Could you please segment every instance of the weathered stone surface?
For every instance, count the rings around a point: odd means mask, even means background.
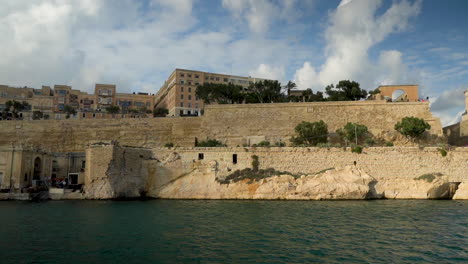
[[[206,138],[218,139],[232,146],[257,143],[262,140],[268,140],[272,143],[280,141],[288,143],[290,137],[295,134],[294,127],[302,121],[307,121],[311,122],[323,120],[328,124],[329,131],[334,131],[349,122],[356,122],[366,125],[375,136],[388,138],[388,131],[394,131],[394,124],[406,116],[416,116],[424,119],[431,124],[431,134],[442,136],[441,122],[430,113],[428,103],[414,102],[408,103],[367,102],[325,102],[230,105],[215,105],[206,107],[204,116],[200,117],[156,118],[132,119],[46,120],[34,121],[15,121],[3,122],[0,128],[0,145],[19,144],[37,146],[56,152],[82,152],[90,142],[117,140],[123,145],[143,147],[152,147],[163,146],[170,142],[180,146],[194,146],[195,139],[202,140]]]
[[[163,198],[188,199],[285,199],[318,200],[355,199],[365,199],[369,197],[371,183],[376,180],[354,166],[348,166],[344,168],[336,170],[330,170],[318,175],[313,175],[303,176],[297,179],[289,175],[284,175],[267,178],[256,182],[249,183],[249,179],[229,184],[221,184],[216,181],[214,173],[209,173],[198,171],[187,175],[165,186],[159,193],[157,197]]]
[[[456,191],[454,196],[453,197],[454,200],[468,200],[468,182],[462,182],[458,187],[458,188]]]
[[[152,161],[152,153],[146,149],[138,148],[121,147],[117,145],[109,144],[111,145],[95,145],[90,147],[86,152],[88,164],[85,175],[85,198],[90,199],[134,198],[142,197],[146,195],[148,175],[152,168],[148,161]]]
[[[450,198],[451,185],[446,178],[441,178],[430,182],[423,180],[419,180],[399,178],[395,178],[391,179],[380,179],[375,186],[377,198],[396,199],[446,199]]]

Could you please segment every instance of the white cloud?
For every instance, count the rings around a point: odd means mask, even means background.
[[[430,99],[431,101],[431,110],[434,114],[436,116],[440,118],[443,125],[444,126],[450,125],[456,123],[460,120],[462,114],[465,110],[465,102],[464,91],[468,89],[465,87],[458,87],[460,88],[447,90],[441,93],[440,95]]]
[[[405,0],[395,3],[380,16],[375,15],[382,4],[382,1],[355,0],[351,1],[343,0],[335,11],[330,14],[328,27],[325,32],[327,57],[324,64],[320,66],[317,70],[312,67],[310,62],[304,64],[303,68],[297,70],[294,79],[300,88],[306,88],[310,87],[317,90],[323,90],[326,85],[331,84],[343,79],[351,79],[359,81],[364,89],[370,89],[382,82],[397,82],[405,79],[403,68],[404,68],[401,52],[397,51],[382,51],[378,62],[372,62],[369,58],[369,49],[382,41],[390,34],[408,29],[409,20],[420,12],[421,1],[417,1],[412,4]],[[309,73],[312,77],[303,75]]]
[[[285,71],[283,66],[281,66],[275,67],[270,65],[264,64],[260,64],[256,70],[250,71],[250,75],[254,77],[264,78],[267,79],[283,81],[284,82],[285,75]]]
[[[284,66],[298,55],[296,45],[285,39],[274,40],[255,35],[238,38],[236,34],[247,30],[227,22],[210,30],[200,27],[199,21],[192,11],[193,5],[191,0],[151,0],[146,7],[142,1],[122,0],[117,2],[108,0],[84,1],[58,0],[32,1],[5,1],[0,12],[0,34],[2,38],[0,45],[0,80],[3,84],[38,87],[42,85],[65,84],[71,85],[76,89],[92,92],[96,83],[115,83],[120,91],[144,91],[155,93],[174,68],[188,68],[240,75],[248,75],[253,65],[265,64],[260,74],[277,78],[284,78]],[[258,21],[254,28],[260,29],[271,23]],[[250,11],[264,12],[263,8]],[[273,5],[270,1],[264,5]],[[273,7],[278,11],[278,4]],[[259,3],[254,4],[261,7]]]

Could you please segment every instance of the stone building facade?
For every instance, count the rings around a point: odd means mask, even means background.
[[[154,96],[147,93],[117,93],[115,85],[109,84],[96,84],[94,95],[89,93],[74,89],[70,86],[64,85],[54,85],[53,90],[48,86],[44,86],[40,89],[28,88],[29,87],[19,88],[0,85],[0,112],[6,108],[6,102],[11,101],[16,101],[22,103],[26,103],[30,106],[19,113],[19,119],[31,120],[35,111],[41,113],[44,119],[78,119],[144,117],[152,116],[152,111],[154,103]],[[110,106],[119,106],[120,112],[116,114],[110,114],[106,113],[106,108]],[[66,105],[76,110],[76,114],[69,115],[65,112]],[[0,118],[14,119],[13,115]]]
[[[170,116],[199,115],[204,106],[203,101],[196,97],[195,93],[198,85],[202,85],[205,83],[217,83],[226,84],[230,83],[247,88],[251,82],[263,81],[265,79],[222,74],[183,69],[175,69],[156,94],[155,99],[155,107],[167,108]]]

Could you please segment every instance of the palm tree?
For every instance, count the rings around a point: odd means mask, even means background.
[[[290,95],[291,90],[296,88],[297,86],[294,82],[290,81],[286,84],[287,94],[289,97]]]

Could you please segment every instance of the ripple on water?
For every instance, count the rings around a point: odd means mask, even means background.
[[[295,201],[210,201],[156,200],[141,202],[80,201],[36,203],[8,202],[0,203],[0,253],[2,263],[84,263],[122,263],[137,262],[170,263],[178,262],[213,263],[311,263],[427,263],[431,262],[450,263],[468,263],[468,202],[460,201]]]

